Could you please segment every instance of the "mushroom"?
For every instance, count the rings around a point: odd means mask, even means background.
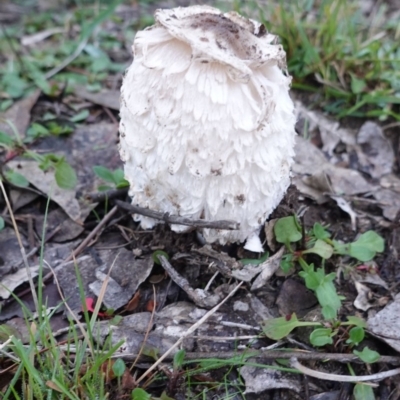
[[[291,79],[286,72],[285,53],[281,45],[277,44],[277,37],[267,32],[264,25],[233,12],[224,13],[210,6],[197,5],[185,8],[161,9],[155,12],[155,25],[137,33],[133,45],[134,60],[125,75],[121,91],[120,153],[125,165],[125,175],[130,184],[130,192],[133,204],[158,211],[195,219],[216,220],[233,220],[240,223],[240,229],[235,231],[212,229],[203,229],[203,235],[207,242],[227,243],[247,240],[248,249],[255,251],[263,251],[258,235],[263,223],[280,202],[290,183],[290,171],[294,156],[295,124],[294,106],[289,94]],[[145,230],[160,222],[141,215],[134,215],[135,220],[139,221]],[[174,231],[183,232],[189,228],[179,225],[171,225]]]

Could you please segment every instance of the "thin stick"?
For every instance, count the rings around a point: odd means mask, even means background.
[[[8,197],[3,184],[2,180],[0,178],[0,184],[1,188],[12,222],[13,226],[17,239],[22,257],[26,270],[33,299],[37,313],[41,313],[39,306],[38,299],[34,282],[32,276],[24,246],[23,246],[20,234],[16,222],[13,211],[10,204]]]
[[[386,378],[398,375],[400,374],[400,368],[369,375],[361,376],[331,374],[318,371],[306,367],[299,362],[295,356],[290,359],[290,364],[292,368],[295,368],[304,374],[312,377],[324,380],[340,382],[362,382],[380,380],[386,379]]]
[[[115,206],[103,217],[103,218],[97,226],[90,233],[74,251],[65,261],[70,261],[76,257],[90,242],[104,226],[112,217],[117,211],[119,207]]]
[[[119,207],[123,209],[132,213],[143,215],[154,219],[161,220],[167,223],[194,227],[199,228],[206,228],[228,230],[236,230],[240,229],[240,224],[236,222],[227,220],[214,221],[198,220],[194,220],[192,219],[155,211],[145,208],[133,205],[119,200],[115,200],[115,204]]]
[[[182,335],[173,346],[172,346],[135,382],[138,384],[147,376],[174,350],[183,342],[183,340],[189,336],[196,330],[212,315],[231,297],[235,294],[238,289],[242,286],[243,282],[241,282],[217,305],[209,311],[197,322],[193,325],[184,333]]]

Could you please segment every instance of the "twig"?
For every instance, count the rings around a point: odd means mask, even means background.
[[[181,289],[185,291],[189,298],[198,306],[205,308],[210,308],[216,305],[220,300],[221,296],[217,294],[208,294],[205,290],[199,289],[193,289],[190,285],[188,281],[176,271],[164,256],[159,256],[159,259],[163,268],[164,268],[170,277]]]
[[[231,327],[246,330],[253,330],[257,331],[261,330],[261,328],[253,326],[247,324],[237,323],[229,321],[220,321],[220,324],[223,326]]]
[[[210,290],[208,289],[210,289],[213,282],[215,280],[219,273],[219,271],[216,271],[208,282],[204,288],[205,293],[206,292]]]
[[[70,261],[76,257],[101,230],[104,226],[112,217],[117,211],[118,207],[114,206],[103,218],[100,222],[90,233],[82,242],[65,261],[66,262]]]
[[[155,369],[163,360],[167,358],[170,353],[174,350],[189,336],[195,331],[212,315],[231,297],[235,294],[238,289],[242,286],[243,282],[241,282],[217,305],[209,311],[197,322],[193,325],[184,333],[182,335],[173,346],[172,346],[135,382],[138,384]]]
[[[324,380],[340,382],[356,382],[377,381],[385,379],[389,377],[395,376],[400,374],[400,368],[369,375],[361,376],[346,375],[332,374],[322,372],[311,369],[301,364],[295,356],[290,359],[290,364],[292,368],[295,368],[304,374],[316,378]]]
[[[228,230],[236,230],[240,229],[240,224],[236,222],[232,221],[224,220],[216,221],[194,220],[192,219],[155,211],[145,208],[133,205],[119,200],[115,200],[115,204],[119,207],[123,209],[132,213],[143,215],[154,219],[161,220],[167,223],[194,227],[199,228],[206,228]]]
[[[128,188],[124,188],[122,189],[113,189],[106,191],[93,193],[89,193],[89,194],[85,196],[92,201],[97,202],[101,202],[106,200],[107,199],[109,200],[114,198],[119,197],[128,193]]]
[[[200,340],[214,341],[217,342],[235,341],[244,340],[256,340],[260,338],[260,336],[248,335],[250,336],[205,336],[199,335],[201,336],[192,336],[192,338]]]

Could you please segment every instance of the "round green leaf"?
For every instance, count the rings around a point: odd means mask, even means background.
[[[373,363],[379,360],[380,356],[380,354],[379,353],[375,351],[370,349],[367,346],[361,351],[354,350],[353,353],[360,358],[363,362],[368,363]]]
[[[112,369],[116,377],[122,377],[123,373],[124,374],[126,367],[125,362],[120,358],[118,358],[115,362],[112,367]]]
[[[327,328],[318,328],[313,331],[310,335],[310,342],[312,345],[320,347],[320,346],[324,346],[328,344],[332,344],[333,342],[333,338],[332,340],[333,333],[331,329]]]
[[[290,216],[288,217],[281,218],[274,224],[274,231],[277,242],[281,243],[286,244],[299,241],[302,237],[300,229],[295,216]]]
[[[140,388],[137,388],[133,390],[131,394],[132,400],[149,400],[151,399],[151,395],[149,394],[144,390]]]
[[[13,170],[9,170],[5,172],[5,176],[7,180],[8,181],[12,184],[16,186],[23,187],[28,187],[29,185],[29,181],[21,174]]]
[[[55,166],[55,179],[58,186],[63,189],[72,189],[76,186],[77,182],[77,177],[74,169],[62,158]]]
[[[354,388],[353,392],[355,400],[376,400],[372,387],[362,383],[357,383]]]
[[[351,343],[357,345],[363,340],[365,336],[365,332],[363,328],[361,327],[356,327],[358,326],[351,328],[349,332],[349,338],[347,341],[347,343]]]

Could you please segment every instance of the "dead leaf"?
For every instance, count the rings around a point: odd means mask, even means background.
[[[340,141],[348,145],[354,146],[355,142],[355,133],[351,130],[340,127],[340,123],[336,120],[327,117],[322,112],[309,110],[301,101],[295,101],[295,108],[298,119],[302,118],[306,120],[308,124],[308,130],[312,131],[318,128],[320,133],[323,144],[323,150],[329,154],[332,154],[337,145]]]
[[[302,390],[299,376],[275,370],[245,365],[240,368],[240,374],[244,380],[246,389],[244,393],[261,393],[267,390],[276,389],[281,389],[283,388],[292,390],[298,393]],[[256,363],[256,360],[252,361]],[[250,358],[249,362],[251,362]]]
[[[145,281],[149,275],[153,267],[153,261],[151,256],[143,259],[134,259],[131,252],[122,248],[119,252],[118,259],[111,272],[110,279],[107,289],[104,295],[103,302],[108,308],[117,309],[127,304],[132,297],[137,291],[141,283]],[[80,272],[84,290],[85,297],[99,296],[101,288],[116,255],[114,250],[100,250],[95,253],[95,257],[89,256],[83,256],[77,263]],[[75,267],[73,262],[69,263],[63,264],[55,268],[55,273],[62,288],[67,302],[71,309],[76,312],[80,312],[81,308],[81,303],[79,287],[77,281]]]
[[[368,121],[363,124],[358,133],[357,138],[357,143],[359,144],[358,153],[362,152],[365,157],[359,157],[364,172],[368,173],[372,178],[381,178],[383,175],[390,174],[392,171],[394,160],[394,152],[391,143],[384,135],[380,126],[374,122]]]
[[[347,195],[354,195],[373,191],[377,188],[367,182],[358,171],[340,167],[331,164],[320,150],[311,143],[300,137],[296,137],[296,153],[295,162],[293,169],[295,176],[293,180],[299,191],[304,194],[314,199],[320,204],[324,203],[329,199],[326,194],[331,194],[336,196]]]
[[[39,194],[29,188],[24,188],[12,189],[11,187],[9,194],[12,205],[13,210],[14,212],[35,200],[35,199],[39,197]]]
[[[400,320],[398,316],[400,315],[400,294],[397,294],[393,302],[388,305],[374,316],[368,319],[367,324],[369,332],[386,343],[397,351],[400,352]]]
[[[292,168],[293,172],[297,175],[312,174],[321,169],[322,169],[322,166],[329,162],[325,156],[321,150],[320,150],[310,142],[306,140],[301,136],[297,136],[295,146],[295,163]]]
[[[23,175],[31,184],[37,188],[46,196],[48,196],[61,207],[72,220],[79,223],[84,223],[81,219],[81,213],[79,203],[75,197],[76,195],[75,190],[65,189],[59,188],[54,177],[54,171],[48,171],[46,172],[39,168],[38,162],[31,160],[12,160],[7,165],[12,169]]]
[[[103,89],[98,92],[90,92],[83,86],[76,86],[74,89],[74,93],[79,97],[89,101],[95,104],[119,111],[120,107],[120,90],[113,90]]]
[[[380,202],[379,206],[382,208],[384,217],[391,221],[395,220],[397,215],[400,210],[400,197],[398,193],[393,191],[389,189],[380,189],[373,193],[373,197]]]
[[[389,189],[394,191],[398,193],[400,193],[400,180],[396,175],[392,174],[390,174],[383,176],[380,180],[380,184],[382,188]]]
[[[263,302],[256,296],[254,294],[248,293],[247,296],[250,300],[250,304],[253,312],[259,317],[261,321],[267,320],[274,317],[273,316],[269,308],[263,304]]]
[[[26,268],[20,268],[17,272],[10,274],[4,275],[1,280],[0,291],[0,298],[6,299],[10,297],[14,290],[16,288],[29,280],[28,273]],[[35,266],[30,268],[30,273],[32,277],[38,276],[39,266]]]
[[[127,304],[125,307],[125,311],[131,311],[129,312],[136,310],[139,304],[140,296],[140,290],[138,290]]]
[[[48,234],[52,235],[51,240],[54,242],[64,242],[72,240],[76,238],[84,231],[84,227],[71,220],[63,210],[59,208],[51,211],[47,214],[46,227],[47,236]],[[38,215],[35,219],[35,228],[38,235],[42,238],[43,226],[45,215]],[[52,233],[57,232],[54,234]]]
[[[106,339],[112,346],[123,340],[124,344],[118,349],[118,354],[138,354],[142,347],[146,332],[150,331],[146,338],[145,346],[147,350],[153,350],[158,354],[162,354],[171,348],[175,342],[193,323],[189,317],[189,313],[193,310],[194,304],[179,302],[166,307],[157,314],[157,326],[155,330],[150,324],[151,316],[149,312],[134,314],[122,318],[118,325],[112,325],[108,322],[96,322],[94,329],[94,337],[99,339],[102,344]],[[190,339],[184,341],[183,347],[188,351],[192,351],[194,340]]]
[[[251,287],[251,291],[254,291],[263,287],[270,278],[274,275],[276,271],[280,266],[280,262],[282,258],[285,248],[282,246],[280,250],[272,256],[268,258],[265,262],[261,264],[262,268],[261,273],[257,277],[253,283]]]
[[[40,94],[39,89],[29,96],[15,103],[5,112],[0,114],[0,131],[4,132],[13,138],[15,137],[13,130],[9,124],[4,121],[9,121],[15,127],[16,131],[21,139],[23,139],[30,123],[31,115],[30,113],[33,106],[35,105]]]
[[[16,272],[19,268],[23,268],[23,262],[19,244],[17,238],[13,229],[7,227],[0,231],[0,264],[1,262],[0,271],[0,280],[4,275]],[[26,239],[22,237],[24,247],[28,246]]]
[[[371,294],[370,296],[371,291],[367,286],[357,281],[355,281],[355,287],[358,293],[356,298],[353,303],[353,304],[356,308],[365,311],[374,306],[370,303]]]
[[[377,264],[373,261],[369,261],[371,262],[366,262],[361,266],[352,272],[352,278],[358,282],[369,283],[381,287],[386,288],[384,289],[389,290],[389,286],[380,276],[377,271],[378,271]],[[365,267],[362,271],[361,267]]]

